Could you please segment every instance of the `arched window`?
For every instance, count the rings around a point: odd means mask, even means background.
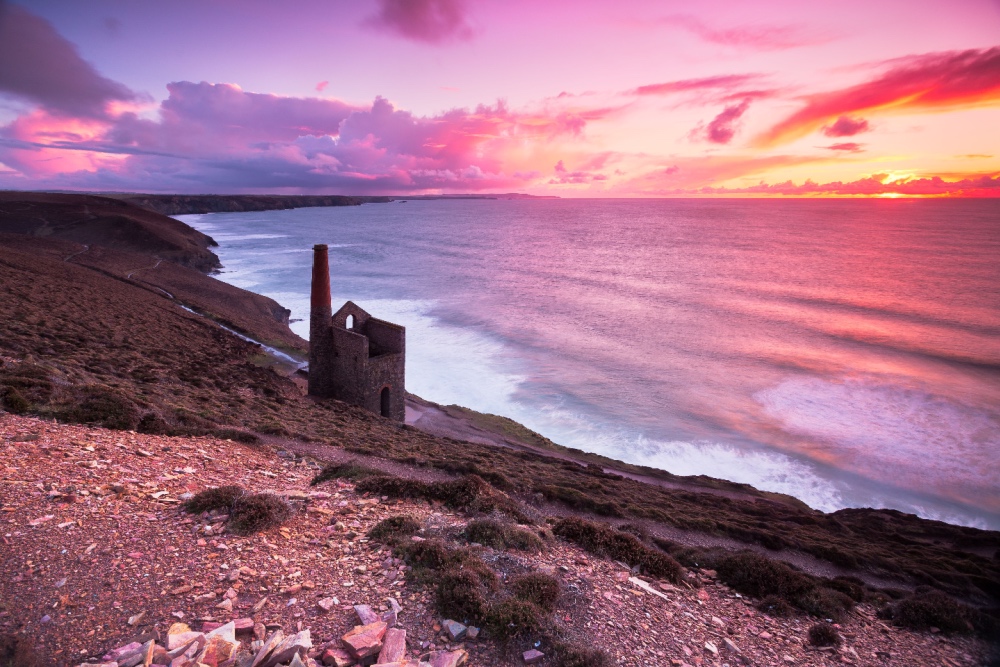
[[[381,390],[380,399],[381,407],[380,412],[383,417],[391,417],[391,405],[390,388],[387,386]]]
[[[353,315],[348,315],[346,319],[345,327],[349,330],[353,330],[354,328],[355,320]]]

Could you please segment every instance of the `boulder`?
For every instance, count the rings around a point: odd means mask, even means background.
[[[451,619],[444,619],[441,624],[448,636],[453,641],[457,641],[465,637],[468,627]]]
[[[465,650],[447,651],[434,651],[429,654],[429,662],[432,667],[458,667],[466,662],[468,658],[468,654]]]
[[[382,620],[369,624],[356,626],[342,637],[342,643],[345,649],[358,661],[378,654],[382,647],[383,641],[388,626]]]
[[[406,630],[393,628],[387,630],[384,639],[382,648],[378,655],[377,663],[388,663],[397,662],[403,659],[406,651]]]
[[[331,667],[349,667],[357,662],[346,650],[338,648],[330,647],[323,651],[321,658],[322,664]]]
[[[541,652],[535,649],[530,650],[526,651],[521,655],[525,664],[534,664],[540,661],[544,658],[544,653]]]
[[[382,620],[368,605],[354,605],[354,609],[360,621],[361,625],[369,625]]]
[[[296,655],[305,655],[312,646],[310,631],[309,629],[304,629],[296,634],[287,637],[279,644],[275,647],[270,656],[261,665],[261,667],[273,667],[278,664],[288,662]]]
[[[279,629],[266,639],[251,663],[250,667],[258,667],[264,663],[268,658],[272,652],[284,639],[283,632]]]

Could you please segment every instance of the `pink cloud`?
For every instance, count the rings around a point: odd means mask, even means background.
[[[862,144],[851,142],[843,142],[839,143],[835,143],[824,147],[825,149],[836,151],[851,152],[855,153],[863,151]]]
[[[329,84],[329,80],[325,80],[320,82],[315,86],[315,90],[318,92],[322,92],[327,88]]]
[[[760,25],[726,29],[712,28],[696,17],[689,15],[677,15],[663,18],[660,22],[688,30],[708,42],[721,45],[762,50],[781,50],[828,41],[828,38],[808,34],[803,28],[789,25]]]
[[[631,91],[632,94],[643,96],[648,95],[665,95],[709,90],[714,91],[719,90],[728,91],[746,86],[760,79],[763,75],[757,74],[734,74],[673,81],[641,86]]]
[[[741,103],[725,107],[706,127],[699,126],[692,131],[691,136],[695,138],[703,138],[710,142],[718,144],[729,144],[738,130],[738,121],[749,107],[751,100],[746,98]]]
[[[438,44],[453,40],[463,40],[472,38],[473,32],[468,22],[465,0],[378,0],[379,8],[378,13],[366,22],[372,26],[411,40],[433,44]]]
[[[834,119],[864,112],[906,112],[917,110],[969,107],[1000,102],[1000,46],[987,49],[973,49],[957,52],[933,53],[890,61],[890,70],[858,85],[807,97],[803,108],[777,124],[757,139],[759,146],[771,146],[796,139],[809,133]]]
[[[870,127],[868,121],[862,118],[852,118],[848,116],[841,116],[831,125],[822,127],[823,134],[829,137],[847,137],[869,131]]]
[[[517,113],[502,103],[449,111],[431,116],[417,116],[379,97],[370,105],[353,105],[334,99],[298,98],[248,92],[232,84],[177,82],[168,85],[169,97],[161,103],[157,120],[127,112],[89,123],[36,110],[0,128],[0,161],[15,169],[20,176],[4,175],[4,185],[15,187],[25,179],[33,179],[32,187],[176,191],[308,191],[395,192],[446,189],[472,190],[523,186],[528,169],[507,167],[507,156],[522,154],[526,145],[544,146],[560,137],[578,137],[589,122],[617,112],[611,108],[561,108]],[[567,177],[600,180],[592,165]],[[598,154],[588,161],[595,165],[608,161],[608,154]]]
[[[110,102],[136,100],[136,95],[124,85],[101,76],[91,65],[82,59],[74,45],[58,34],[49,22],[16,5],[0,2],[0,93],[22,98],[43,106],[53,114],[94,118],[105,117]]]
[[[554,171],[558,173],[566,173],[567,171],[563,160],[559,160],[555,166]]]

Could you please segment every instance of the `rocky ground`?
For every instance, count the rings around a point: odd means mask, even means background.
[[[73,665],[97,660],[134,639],[149,640],[154,632],[165,647],[171,625],[183,622],[196,632],[241,619],[245,643],[266,639],[278,626],[290,637],[308,628],[312,646],[301,658],[322,661],[325,649],[343,647],[341,638],[360,622],[355,605],[367,605],[380,616],[399,605],[398,628],[405,631],[406,657],[432,660],[448,654],[455,663],[467,652],[469,665],[522,665],[527,651],[548,649],[531,634],[501,643],[486,636],[451,638],[434,606],[433,591],[388,547],[366,537],[382,518],[410,514],[423,526],[416,538],[461,542],[460,532],[470,517],[430,502],[360,496],[349,481],[335,480],[309,486],[322,462],[260,445],[247,446],[211,437],[166,437],[69,425],[0,412],[2,502],[0,509],[0,634],[30,638],[44,665]],[[677,585],[638,575],[623,564],[596,557],[551,536],[540,552],[501,551],[479,546],[474,550],[504,577],[527,571],[549,572],[560,579],[562,591],[552,618],[564,635],[605,650],[617,665],[938,665],[949,667],[986,664],[986,644],[970,637],[906,631],[878,620],[872,607],[861,603],[836,629],[844,642],[838,649],[811,647],[806,630],[817,621],[804,615],[772,619],[720,582],[711,571],[695,571],[691,584]],[[283,525],[245,537],[228,532],[222,514],[187,515],[181,507],[185,495],[228,484],[283,495],[296,511]],[[553,664],[546,655],[537,664]]]

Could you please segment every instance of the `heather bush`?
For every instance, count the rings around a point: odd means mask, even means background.
[[[374,526],[368,533],[369,539],[387,544],[399,544],[406,538],[418,532],[422,526],[414,517],[407,515],[399,515],[384,519]]]
[[[808,637],[809,643],[817,647],[834,646],[839,646],[842,640],[835,628],[831,625],[826,623],[818,623],[811,626],[808,630]]]
[[[291,516],[291,509],[285,500],[273,494],[266,493],[243,495],[236,499],[231,508],[228,529],[232,532],[239,535],[247,535],[280,525]]]
[[[632,565],[637,565],[649,575],[679,583],[682,577],[683,569],[677,561],[667,554],[645,545],[633,535],[615,530],[607,526],[577,518],[573,517],[558,521],[553,527],[553,533],[597,555],[623,561]]]
[[[234,485],[225,486],[207,489],[196,494],[184,503],[184,509],[190,513],[200,513],[208,511],[223,510],[230,511],[237,500],[246,493],[242,487]]]
[[[550,575],[539,573],[528,573],[515,577],[511,582],[510,587],[514,597],[534,604],[541,609],[547,612],[553,612],[561,592],[561,586],[559,580]]]

